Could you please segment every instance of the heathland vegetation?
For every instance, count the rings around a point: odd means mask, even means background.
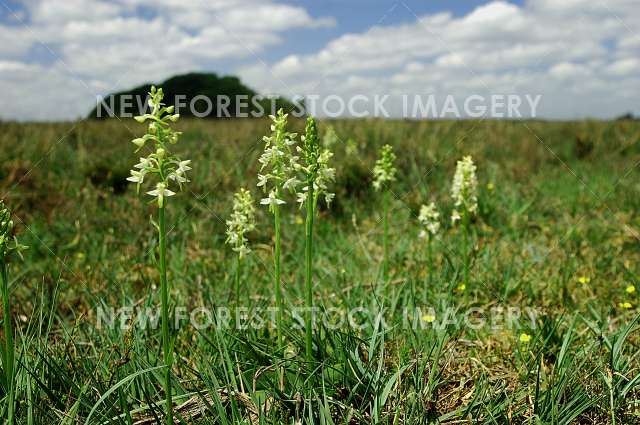
[[[639,188],[640,124],[634,121],[561,123],[489,121],[385,121],[381,120],[305,121],[279,115],[271,119],[211,121],[179,118],[159,107],[142,124],[131,119],[52,124],[0,123],[0,195],[12,215],[0,213],[3,281],[2,414],[21,423],[156,423],[170,411],[175,423],[322,423],[426,423],[631,424],[640,421],[638,301],[640,246]]]

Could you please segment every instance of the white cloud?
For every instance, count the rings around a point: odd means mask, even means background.
[[[71,21],[90,21],[94,22],[100,20],[114,17],[119,14],[120,9],[116,3],[102,1],[80,0],[49,0],[45,1],[30,1],[26,2],[33,25],[46,25],[61,24]]]
[[[2,113],[4,118],[41,119],[75,118],[84,115],[95,103],[96,96],[145,82],[161,80],[180,72],[202,69],[233,58],[253,58],[269,47],[283,42],[282,32],[296,28],[315,28],[335,25],[332,18],[312,18],[304,8],[280,3],[273,0],[24,0],[24,11],[14,10],[12,25],[0,24],[0,40],[12,40],[0,44],[0,61],[9,72],[0,73],[0,90],[3,94],[3,103],[14,105]],[[33,57],[33,49],[40,49],[43,57]],[[65,99],[65,106],[61,108],[59,99]],[[16,69],[22,66],[22,74]]]
[[[590,74],[590,70],[586,67],[580,64],[573,63],[569,62],[561,62],[551,67],[549,71],[550,75],[561,80],[572,79],[588,76]]]
[[[270,48],[286,42],[287,31],[296,28],[310,29],[335,25],[333,18],[313,18],[303,7],[271,0],[23,0],[25,11],[17,11],[12,23],[0,25],[0,40],[11,40],[0,44],[0,91],[4,102],[15,106],[3,112],[5,118],[74,118],[84,114],[95,102],[94,96],[191,70],[212,69],[239,59],[254,65],[240,65],[237,72],[250,85],[266,93],[338,95],[348,96],[359,93],[399,94],[426,93],[450,94],[460,97],[478,93],[543,94],[539,112],[545,117],[568,118],[583,116],[611,117],[630,110],[640,112],[634,93],[640,92],[640,38],[638,31],[640,12],[636,0],[529,0],[522,7],[505,1],[492,1],[460,17],[447,12],[418,16],[412,23],[373,26],[363,32],[344,34],[330,41],[319,50],[305,55],[291,54],[269,65],[255,58]],[[406,8],[398,5],[393,12],[411,16]],[[32,56],[35,48],[41,50],[45,59]],[[15,24],[22,19],[29,27]]]
[[[629,58],[618,60],[609,65],[605,68],[605,72],[606,72],[614,76],[624,76],[637,74],[640,69],[640,59],[633,57],[635,58]]]
[[[0,59],[19,58],[30,48],[31,42],[29,39],[30,35],[26,29],[22,28],[8,27],[4,27],[0,25],[0,40],[4,40],[0,45]]]
[[[631,33],[631,32],[626,35],[622,36],[618,41],[618,48],[622,50],[628,49],[631,50],[640,50],[640,33]]]
[[[344,35],[333,40],[315,54],[293,55],[271,65],[258,64],[239,68],[240,75],[255,87],[267,87],[270,92],[295,91],[299,94],[336,94],[347,96],[354,93],[354,81],[358,81],[357,90],[366,93],[435,93],[467,96],[478,93],[542,94],[539,115],[555,118],[572,118],[582,116],[609,117],[628,111],[640,111],[640,104],[626,93],[640,91],[640,77],[638,73],[640,40],[632,30],[640,24],[640,9],[634,0],[611,0],[606,2],[593,2],[589,0],[532,0],[521,6],[501,1],[494,1],[477,8],[465,16],[457,17],[447,13],[420,16],[411,24],[376,26],[361,33]]]
[[[71,77],[62,70],[55,67],[44,67],[40,65],[26,64],[20,62],[0,61],[0,91],[2,95],[4,108],[2,112],[5,117],[26,118],[38,120],[65,120],[77,117],[79,104],[84,107],[83,112],[96,104],[94,100],[92,105],[90,92],[95,89],[89,81],[89,89],[80,81]],[[54,95],[56,100],[52,106],[47,104]]]

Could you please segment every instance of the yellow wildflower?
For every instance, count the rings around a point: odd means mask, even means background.
[[[519,337],[519,339],[520,343],[524,344],[528,344],[531,340],[531,336],[526,333],[521,333]]]
[[[579,283],[584,285],[590,283],[590,277],[586,276],[581,276],[577,279]]]
[[[626,287],[625,292],[629,294],[631,294],[635,293],[636,289],[635,286],[631,285],[630,285]]]
[[[429,323],[431,323],[435,321],[435,316],[431,314],[427,314],[421,317],[422,322],[423,321]]]
[[[629,302],[621,302],[618,304],[619,308],[626,309],[630,309],[634,306]]]

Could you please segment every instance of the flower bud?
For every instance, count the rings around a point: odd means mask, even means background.
[[[156,152],[156,156],[160,159],[164,158],[166,151],[162,148],[158,148]]]
[[[133,142],[131,143],[135,144],[138,148],[142,148],[144,146],[145,142],[146,141],[142,138],[137,138],[131,141]]]
[[[10,251],[8,244],[11,239],[11,235],[13,231],[13,221],[10,219],[11,215],[10,211],[7,209],[2,201],[0,201],[0,260],[4,258]]]

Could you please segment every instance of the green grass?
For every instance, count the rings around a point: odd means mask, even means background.
[[[303,318],[289,315],[305,301],[304,214],[292,200],[282,208],[282,279],[286,350],[278,350],[275,328],[181,327],[177,333],[172,379],[176,421],[210,424],[261,423],[422,423],[631,424],[640,422],[638,295],[624,292],[630,283],[640,288],[640,195],[640,124],[632,122],[397,122],[349,120],[331,123],[341,141],[335,145],[336,198],[329,211],[320,204],[320,219],[314,223],[314,303],[331,314],[337,309],[366,308],[357,317],[364,327],[316,328],[313,334],[313,362],[306,361]],[[0,195],[14,212],[21,243],[30,246],[23,262],[13,261],[8,275],[16,337],[15,376],[18,424],[130,423],[164,417],[161,328],[97,328],[98,307],[134,307],[135,314],[161,304],[156,265],[157,234],[150,222],[157,209],[124,181],[137,158],[129,141],[145,132],[142,125],[115,120],[100,123],[0,124]],[[233,193],[243,186],[260,196],[255,184],[262,136],[268,133],[268,121],[182,121],[175,127],[184,132],[177,152],[193,160],[192,184],[172,199],[167,215],[167,270],[174,304],[189,308],[227,306],[235,301],[235,255],[225,244],[225,221],[231,210]],[[253,253],[244,259],[240,280],[241,304],[253,309],[273,307],[272,218],[266,208],[258,208],[258,227],[250,236]],[[451,201],[449,191],[457,159],[470,154],[478,167],[479,213],[471,226],[470,280],[463,294],[456,290],[463,277],[462,231],[450,226]],[[447,306],[460,310],[534,307],[539,313],[534,322],[523,316],[516,327],[501,329],[442,326],[406,327],[406,309],[434,307],[437,323]],[[389,280],[386,292],[381,290],[383,198],[371,188],[371,170],[381,145],[391,144],[397,155],[398,181],[393,183],[389,225]],[[445,219],[439,238],[433,241],[433,270],[430,282],[425,240],[417,237],[419,206],[434,199]],[[344,141],[356,140],[358,154],[346,154]],[[6,417],[7,399],[3,381],[0,408]],[[528,345],[518,342],[522,332],[532,336]],[[303,131],[303,121],[292,122],[292,131]],[[384,308],[386,327],[374,313]],[[580,275],[592,279],[586,286],[577,282]],[[633,309],[621,309],[618,302],[632,302]],[[192,416],[201,405],[205,415]],[[328,125],[320,122],[321,136]]]

